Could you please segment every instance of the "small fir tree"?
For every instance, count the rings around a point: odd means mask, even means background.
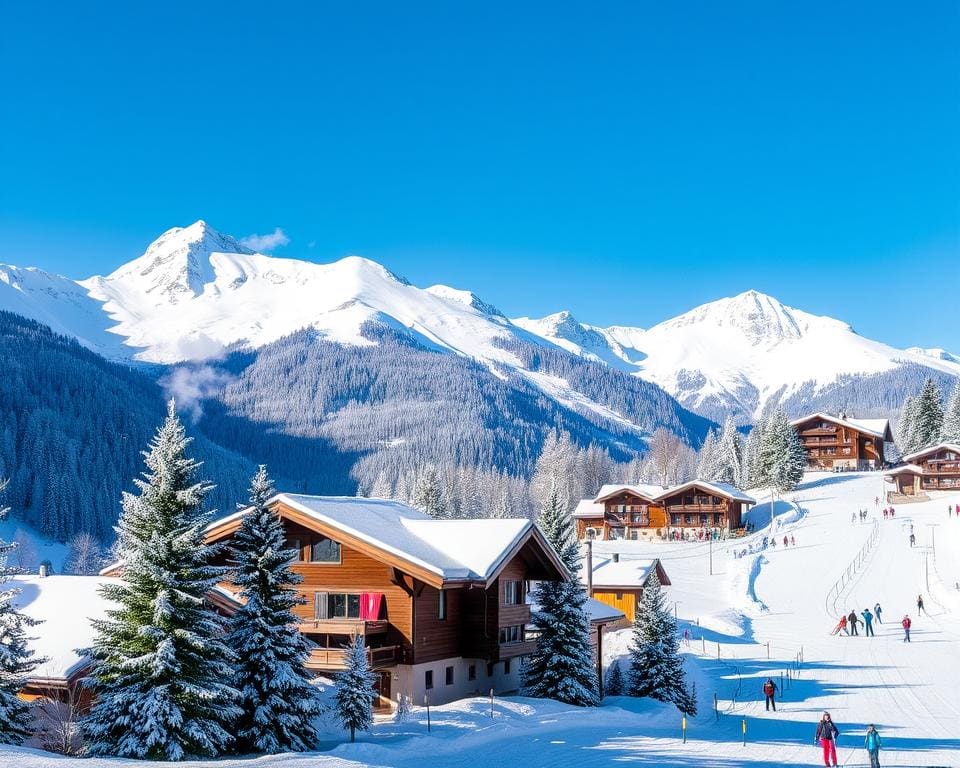
[[[408,719],[410,712],[410,699],[403,693],[399,693],[397,699],[397,704],[394,716],[394,723],[399,724],[403,723]]]
[[[944,413],[940,439],[944,442],[960,443],[960,380],[959,378],[948,399]]]
[[[250,483],[250,507],[229,548],[234,584],[239,588],[243,604],[232,619],[227,644],[238,656],[234,685],[241,692],[238,702],[242,713],[235,727],[236,751],[274,754],[291,751],[305,751],[314,745],[317,736],[312,721],[320,714],[321,706],[318,689],[309,682],[304,666],[309,651],[292,608],[304,602],[294,589],[303,579],[290,568],[297,551],[286,548],[284,528],[278,515],[268,509],[267,502],[274,494],[274,486],[262,464]]]
[[[728,416],[724,424],[722,432],[717,442],[717,470],[713,479],[732,484],[739,487],[742,481],[742,474],[743,448],[739,433],[732,418]]]
[[[206,545],[203,532],[211,516],[201,510],[210,485],[195,480],[199,464],[187,455],[189,442],[171,401],[167,417],[144,454],[148,471],[136,482],[139,494],[124,493],[121,517],[117,527],[117,549],[123,563],[121,582],[103,587],[100,593],[119,606],[107,612],[107,618],[92,622],[96,633],[93,646],[85,652],[93,659],[90,677],[96,701],[82,726],[92,754],[179,761],[192,756],[216,756],[223,753],[233,740],[232,725],[241,712],[235,703],[239,694],[232,686],[234,657],[222,640],[224,625],[205,603],[205,594],[227,576],[226,569],[211,564],[219,548]]]
[[[612,664],[604,686],[604,691],[606,695],[613,696],[619,696],[624,694],[624,678],[621,666],[617,659]]]
[[[443,490],[437,469],[432,465],[425,468],[417,481],[412,501],[413,506],[434,518],[441,519],[450,517],[449,511],[445,502]]]
[[[337,716],[345,728],[349,729],[351,742],[355,741],[355,732],[368,730],[373,722],[372,702],[374,694],[375,677],[369,668],[363,636],[355,636],[347,648],[345,670],[336,674],[334,680],[336,685],[335,706]]]
[[[710,429],[700,449],[698,456],[697,476],[701,479],[710,481],[718,479],[718,444],[717,437],[713,429]]]
[[[553,483],[538,522],[545,536],[573,576],[572,581],[543,581],[537,585],[534,596],[538,607],[532,619],[540,633],[535,651],[528,657],[523,669],[523,690],[525,695],[540,698],[548,698],[578,706],[595,706],[598,702],[598,688],[590,637],[590,623],[585,607],[587,596],[577,577],[580,566],[579,555],[573,532],[571,519],[563,499],[559,483]]]
[[[641,604],[635,619],[630,659],[629,695],[641,697],[648,697],[689,707],[688,695],[674,618],[666,607],[661,586],[654,573],[649,579],[642,593]]]
[[[909,454],[916,448],[914,440],[917,402],[915,397],[911,395],[906,397],[901,409],[897,426],[897,444],[902,454]]]
[[[757,466],[757,484],[784,493],[793,490],[802,478],[807,460],[800,437],[782,410],[778,410],[765,425],[763,433],[760,437]]]
[[[12,578],[22,571],[7,565],[10,555],[17,549],[17,545],[0,540],[0,743],[20,744],[30,736],[33,717],[33,708],[31,704],[19,698],[18,694],[27,678],[45,659],[35,657],[28,645],[27,629],[36,626],[39,622],[21,613],[14,604],[14,600],[21,590],[13,585]],[[10,508],[0,508],[0,520],[4,520]],[[0,483],[0,494],[6,486],[6,480]]]

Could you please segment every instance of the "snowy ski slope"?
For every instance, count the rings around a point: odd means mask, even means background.
[[[667,593],[691,639],[688,661],[700,695],[701,713],[689,721],[687,744],[682,744],[679,715],[669,706],[626,698],[608,698],[603,707],[588,711],[520,697],[496,698],[491,718],[489,700],[478,698],[431,710],[431,732],[427,733],[425,712],[417,709],[403,725],[383,720],[353,746],[327,721],[319,753],[193,763],[207,767],[239,768],[394,766],[398,768],[461,768],[519,763],[525,767],[588,768],[617,765],[755,767],[823,764],[813,742],[815,722],[827,708],[841,730],[838,753],[843,766],[869,765],[862,744],[867,723],[876,723],[884,740],[882,766],[960,766],[960,590],[960,519],[947,516],[947,506],[960,504],[960,493],[939,495],[927,503],[898,507],[896,519],[884,521],[874,500],[884,490],[879,473],[810,474],[799,489],[776,504],[776,524],[780,547],[735,559],[732,551],[757,546],[767,531],[760,530],[746,540],[712,545],[714,576],[709,575],[709,544],[598,543],[597,547],[618,547],[622,558],[660,556],[674,584]],[[27,768],[107,768],[148,763],[114,760],[74,760],[18,748],[0,747],[0,765]],[[839,612],[871,607],[879,600],[884,618],[874,638],[830,636]],[[759,688],[766,677],[788,672],[777,714],[765,712]],[[607,637],[607,659],[626,650],[628,630]],[[914,619],[912,644],[903,644],[899,620],[907,612]],[[758,524],[769,524],[769,505],[761,504],[750,514]],[[871,520],[851,524],[851,513],[867,507]],[[915,601],[922,592],[930,615],[917,617]],[[782,536],[794,535],[796,547],[782,548]],[[722,714],[717,721],[712,710],[714,691]],[[918,541],[911,550],[908,540],[911,523]],[[797,672],[794,661],[802,648],[804,661]],[[747,722],[747,745],[743,745],[742,723]],[[861,556],[869,539],[876,542]]]

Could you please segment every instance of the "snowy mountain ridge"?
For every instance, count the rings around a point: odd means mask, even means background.
[[[325,265],[257,253],[202,221],[166,231],[137,258],[108,274],[78,281],[37,270],[0,265],[0,307],[48,324],[108,358],[170,364],[215,358],[232,349],[257,349],[299,330],[308,328],[329,341],[361,346],[373,344],[364,330],[372,321],[401,331],[425,346],[474,359],[501,376],[514,370],[561,404],[584,399],[561,381],[528,371],[510,342],[556,347],[657,384],[689,408],[716,418],[729,411],[748,422],[770,403],[824,391],[842,379],[890,373],[905,365],[919,366],[946,376],[960,375],[960,359],[942,350],[898,349],[859,336],[846,322],[788,307],[773,297],[752,290],[708,303],[646,329],[624,326],[598,327],[581,322],[566,310],[541,318],[520,317],[512,320],[470,291],[437,285],[421,290],[374,261],[353,255]]]

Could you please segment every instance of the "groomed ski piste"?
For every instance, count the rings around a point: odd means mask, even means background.
[[[431,709],[429,732],[426,711],[418,706],[402,724],[383,717],[353,745],[331,720],[325,720],[318,752],[194,762],[195,766],[278,768],[353,768],[357,766],[461,768],[513,764],[528,768],[577,766],[744,766],[823,765],[820,747],[813,744],[816,722],[828,710],[839,728],[838,755],[841,766],[869,766],[863,745],[866,726],[874,722],[883,736],[882,766],[960,766],[960,518],[948,515],[948,506],[960,504],[960,492],[936,494],[928,502],[897,505],[895,519],[882,519],[884,487],[880,473],[808,474],[799,488],[774,504],[777,547],[757,552],[770,530],[770,502],[760,504],[749,513],[759,529],[746,539],[712,543],[597,542],[596,549],[615,548],[623,558],[660,558],[674,585],[665,591],[680,620],[680,632],[688,630],[687,667],[697,685],[701,712],[687,721],[686,744],[682,740],[681,717],[674,707],[625,697],[608,697],[601,707],[587,710],[521,697],[475,698]],[[21,768],[110,768],[159,764],[125,760],[67,758],[24,748],[0,747],[0,765]],[[860,612],[879,602],[884,610],[874,638],[830,635],[841,613]],[[782,689],[777,713],[765,712],[761,684],[771,676]],[[605,637],[605,661],[627,652],[629,629]],[[913,621],[911,644],[904,643],[900,620],[908,613]],[[928,614],[917,615],[916,598],[922,593]],[[850,520],[861,508],[868,511],[867,522]],[[782,547],[783,536],[794,536],[795,546]],[[912,525],[917,545],[908,543]],[[733,551],[756,550],[738,558]],[[709,574],[711,548],[714,576]]]

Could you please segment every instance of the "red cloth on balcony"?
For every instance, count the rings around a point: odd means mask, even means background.
[[[374,621],[379,619],[381,603],[383,597],[382,593],[378,593],[362,592],[360,596],[360,618],[363,620],[369,620]]]

